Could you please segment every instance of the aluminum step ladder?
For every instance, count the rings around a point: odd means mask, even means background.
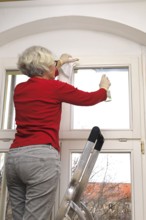
[[[93,220],[93,218],[91,214],[87,208],[84,204],[80,202],[80,198],[87,184],[92,171],[99,154],[101,149],[104,142],[104,138],[99,128],[99,127],[94,126],[96,127],[93,127],[83,150],[83,152],[76,168],[66,191],[63,199],[61,203],[55,219],[56,220]]]

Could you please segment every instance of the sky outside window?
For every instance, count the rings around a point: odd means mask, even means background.
[[[128,67],[121,67],[119,68],[84,68],[76,70],[74,76],[74,86],[81,90],[90,92],[99,89],[99,85],[100,79],[103,74],[107,75],[111,82],[110,90],[112,99],[110,102],[103,102],[93,106],[87,107],[72,106],[72,129],[89,129],[96,125],[103,129],[130,129],[130,116],[129,111],[130,113],[129,92],[129,73]]]

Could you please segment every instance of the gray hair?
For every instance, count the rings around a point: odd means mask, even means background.
[[[30,76],[28,77],[39,76],[43,76],[41,75],[45,72],[50,72],[50,67],[54,64],[54,60],[53,57],[52,52],[45,48],[40,46],[33,46],[27,49],[19,56],[17,64],[19,70],[24,74]]]

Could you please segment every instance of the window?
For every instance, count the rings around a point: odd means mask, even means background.
[[[21,82],[25,81],[29,78],[27,76],[20,74],[21,73],[17,70],[8,70],[7,72],[6,70],[5,86],[4,103],[3,111],[2,124],[2,129],[15,129],[15,114],[13,100],[13,93],[15,86]]]
[[[90,91],[98,88],[98,83],[102,74],[106,73],[110,79],[112,84],[110,88],[112,98],[112,102],[104,102],[97,105],[98,109],[95,110],[88,110],[81,122],[83,123],[78,123],[78,114],[80,114],[80,110],[84,112],[83,107],[76,109],[76,106],[71,106],[65,103],[63,106],[62,122],[60,136],[61,146],[61,164],[62,168],[59,191],[57,195],[56,209],[58,208],[58,204],[62,199],[62,198],[70,180],[70,174],[73,166],[72,163],[74,159],[77,160],[83,149],[84,143],[88,136],[89,132],[93,126],[98,126],[101,128],[106,140],[93,172],[97,173],[96,169],[99,169],[99,161],[104,159],[104,167],[102,172],[100,172],[100,178],[106,176],[106,183],[107,185],[109,180],[114,179],[116,174],[111,176],[104,175],[106,161],[110,161],[109,169],[115,162],[116,163],[114,158],[119,155],[121,156],[122,160],[121,164],[126,161],[128,165],[124,170],[124,183],[128,184],[131,197],[131,200],[124,202],[124,209],[128,209],[130,216],[130,220],[139,219],[143,219],[143,207],[142,203],[143,199],[142,178],[142,160],[140,147],[141,133],[141,129],[140,124],[141,120],[140,116],[141,114],[140,110],[141,104],[140,96],[139,61],[136,57],[123,57],[105,58],[87,58],[87,60],[83,60],[83,64],[77,67],[73,76],[73,84],[80,89],[84,89]],[[11,62],[10,69],[5,72],[5,68],[3,68],[3,77],[1,83],[1,106],[3,106],[3,114],[0,114],[2,121],[2,128],[6,130],[1,130],[1,138],[0,142],[1,146],[1,153],[8,151],[10,143],[14,136],[14,132],[6,129],[15,129],[15,120],[14,109],[12,105],[12,100],[13,96],[12,92],[16,84],[27,79],[27,77],[19,74],[13,62]],[[99,186],[102,186],[98,175],[98,179],[90,179],[88,187],[95,183],[99,183]],[[115,201],[110,200],[107,205],[112,212],[113,209],[113,205],[115,205]],[[101,111],[102,123],[99,119],[98,114],[100,105],[102,105]],[[112,111],[114,104],[118,110],[117,110],[115,116]],[[87,77],[88,82],[86,87],[84,87],[84,81]],[[94,115],[92,121],[90,121],[91,117],[91,111]],[[117,119],[117,115],[120,122],[115,122]],[[117,169],[114,173],[119,173],[119,170]],[[120,181],[115,183],[117,187]],[[88,84],[92,86],[92,87],[87,88]],[[115,163],[114,167],[118,168]],[[97,59],[99,64],[101,65],[97,65]],[[12,66],[14,70],[10,70]],[[114,125],[110,123],[114,121]],[[127,181],[125,175],[128,176]],[[85,125],[85,120],[88,122]],[[104,114],[106,110],[108,113]],[[84,194],[84,200],[86,195]],[[102,204],[103,199],[101,199]],[[100,210],[102,211],[102,206]]]
[[[86,206],[90,211],[95,219],[100,219],[104,220],[109,219],[117,219],[132,220],[132,212],[131,208],[132,206],[132,202],[131,198],[132,196],[131,173],[131,162],[130,153],[100,153],[98,159],[95,164],[90,177],[86,188],[81,198],[81,200]],[[73,172],[79,160],[81,153],[75,152],[71,154],[71,169]]]
[[[72,109],[72,129],[89,129],[95,125],[98,125],[102,129],[131,129],[131,120],[129,112],[130,112],[130,105],[129,98],[130,94],[129,89],[130,91],[129,82],[129,67],[104,67],[102,68],[80,68],[75,70],[74,79],[74,86],[82,90],[90,92],[98,89],[101,76],[105,74],[108,76],[111,82],[111,86],[110,89],[112,101],[108,102],[103,102],[94,106],[89,107],[85,107],[73,106]]]
[[[140,141],[130,141],[122,142],[114,140],[105,141],[105,142],[95,164],[88,182],[87,186],[84,191],[81,197],[81,201],[85,204],[89,211],[94,214],[95,220],[98,216],[98,218],[103,220],[112,219],[122,219],[126,220],[143,219],[142,212],[143,207],[140,203],[142,200],[142,186],[141,188],[142,181],[141,158]],[[62,158],[61,162],[62,166],[61,179],[61,200],[63,197],[69,182],[71,178],[72,171],[74,171],[76,164],[77,164],[83,149],[85,142],[80,140],[63,140],[62,143]]]
[[[141,105],[140,101],[140,89],[139,82],[140,78],[139,69],[139,63],[137,58],[131,57],[87,57],[83,57],[81,62],[75,66],[71,79],[72,84],[79,89],[87,91],[94,91],[98,89],[100,80],[102,74],[106,74],[109,78],[111,82],[110,93],[111,91],[111,99],[110,103],[105,101],[90,107],[76,106],[65,104],[63,106],[63,112],[62,116],[60,138],[69,138],[74,139],[86,138],[89,131],[95,126],[99,126],[102,130],[107,139],[116,139],[125,138],[129,139],[134,138],[140,138],[141,125],[140,124],[140,109]],[[64,80],[64,77],[60,77],[60,80]]]

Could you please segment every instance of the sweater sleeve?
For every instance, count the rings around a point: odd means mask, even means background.
[[[96,91],[92,92],[86,92],[78,89],[71,85],[70,84],[58,81],[57,82],[57,88],[56,88],[58,95],[60,101],[76,105],[83,106],[91,106],[103,101],[106,100],[107,96],[107,92],[106,90],[102,88]]]

